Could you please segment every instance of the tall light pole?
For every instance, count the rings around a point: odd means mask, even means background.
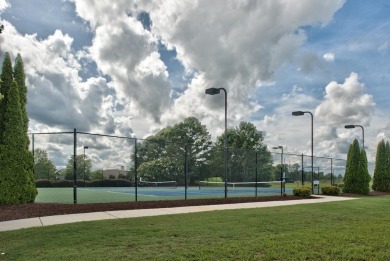
[[[283,146],[276,146],[272,148],[275,149],[281,149],[281,174],[280,178],[281,184],[281,194],[282,196],[283,184],[283,177],[284,179],[283,172],[284,174],[283,168],[284,170],[283,163]]]
[[[311,112],[307,111],[295,111],[291,113],[293,114],[291,115],[296,116],[301,116],[307,113],[311,115],[311,161],[312,177],[311,182],[312,192],[314,195],[314,187],[313,183],[314,175],[314,164],[313,147],[313,114]],[[303,169],[303,166],[302,167]]]
[[[364,130],[363,126],[359,125],[345,125],[346,130],[347,129],[351,129],[356,127],[360,127],[362,130],[362,141],[363,149],[365,148],[364,145]]]
[[[86,160],[85,162],[86,159],[85,150],[89,148],[88,146],[85,146],[83,147],[84,151],[84,155],[83,153],[84,157],[84,165],[83,163],[84,169],[84,177],[83,175],[84,183],[84,187],[86,187],[86,183],[85,185],[86,179],[85,178],[86,170],[85,166]]]
[[[225,122],[224,141],[224,169],[225,189],[225,198],[227,198],[227,92],[225,88],[209,88],[205,90],[205,93],[211,95],[219,94],[221,90],[224,91],[225,95]]]

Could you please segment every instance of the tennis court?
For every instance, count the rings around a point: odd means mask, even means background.
[[[204,198],[220,198],[224,197],[225,189],[223,186],[195,186],[187,187],[187,191],[186,191],[184,187],[177,186],[179,187],[137,187],[137,201],[164,200],[184,199],[187,192],[187,199]],[[77,188],[77,203],[94,203],[117,202],[135,201],[136,195],[136,191],[134,187],[86,187],[86,188]],[[38,188],[38,195],[35,202],[42,203],[73,203],[73,188]],[[256,194],[256,187],[230,187],[227,188],[227,193],[228,197],[254,197]],[[257,187],[257,196],[276,195],[280,195],[280,187],[274,185],[270,187]],[[292,194],[292,188],[286,188],[284,193]]]

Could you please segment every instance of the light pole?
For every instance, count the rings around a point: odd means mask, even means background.
[[[85,178],[86,170],[85,166],[86,160],[85,162],[86,159],[85,150],[89,148],[88,146],[85,146],[83,147],[84,151],[84,155],[83,153],[84,157],[84,165],[83,163],[84,169],[84,177],[83,175],[84,183],[84,187],[86,187],[86,183],[85,185],[86,179]]]
[[[280,178],[281,184],[281,196],[283,192],[283,178],[284,180],[283,172],[284,174],[283,168],[284,170],[283,163],[283,146],[276,146],[272,148],[275,149],[281,149],[281,174]]]
[[[209,88],[205,90],[205,94],[213,95],[218,94],[219,94],[221,90],[224,91],[225,95],[225,122],[224,141],[224,166],[225,164],[224,168],[225,188],[225,198],[227,198],[227,92],[225,88]]]
[[[314,193],[314,188],[313,183],[314,175],[313,158],[314,160],[313,151],[313,114],[311,112],[307,111],[295,111],[291,113],[293,114],[291,115],[296,116],[301,116],[307,113],[311,115],[311,161],[312,177],[311,181],[312,193]]]
[[[362,130],[362,136],[363,150],[364,148],[364,130],[363,126],[359,125],[345,125],[346,130],[347,129],[351,129],[356,127],[360,127]]]

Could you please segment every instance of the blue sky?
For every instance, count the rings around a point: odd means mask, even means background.
[[[137,1],[96,2],[88,0],[56,1],[44,0],[26,1],[18,0],[12,1],[0,0],[0,17],[6,28],[0,39],[0,51],[2,56],[6,50],[14,57],[20,51],[25,63],[29,93],[30,131],[54,131],[78,129],[83,131],[141,137],[152,134],[166,126],[174,124],[190,116],[198,117],[207,127],[214,138],[223,132],[223,97],[205,97],[203,89],[214,86],[223,86],[228,90],[229,114],[229,127],[236,127],[240,121],[250,121],[267,134],[266,140],[267,146],[283,145],[286,152],[310,154],[310,130],[308,117],[291,117],[292,110],[310,110],[315,116],[315,155],[345,158],[347,148],[354,138],[362,139],[360,131],[343,129],[344,124],[359,124],[365,126],[365,139],[369,160],[373,163],[377,141],[390,135],[388,112],[390,108],[387,92],[390,67],[390,20],[388,16],[390,5],[387,1],[340,0],[324,1],[278,1],[155,1],[151,2]]]

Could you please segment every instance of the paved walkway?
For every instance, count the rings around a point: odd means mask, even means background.
[[[319,203],[340,201],[357,199],[356,198],[344,197],[340,197],[324,196],[322,195],[317,199],[290,200],[284,201],[256,202],[249,203],[229,204],[213,205],[193,206],[170,208],[147,209],[125,210],[111,211],[87,213],[62,215],[48,216],[0,222],[0,231],[7,231],[33,227],[47,226],[61,224],[90,221],[125,218],[166,215],[212,211],[221,210],[271,207],[304,204]]]

